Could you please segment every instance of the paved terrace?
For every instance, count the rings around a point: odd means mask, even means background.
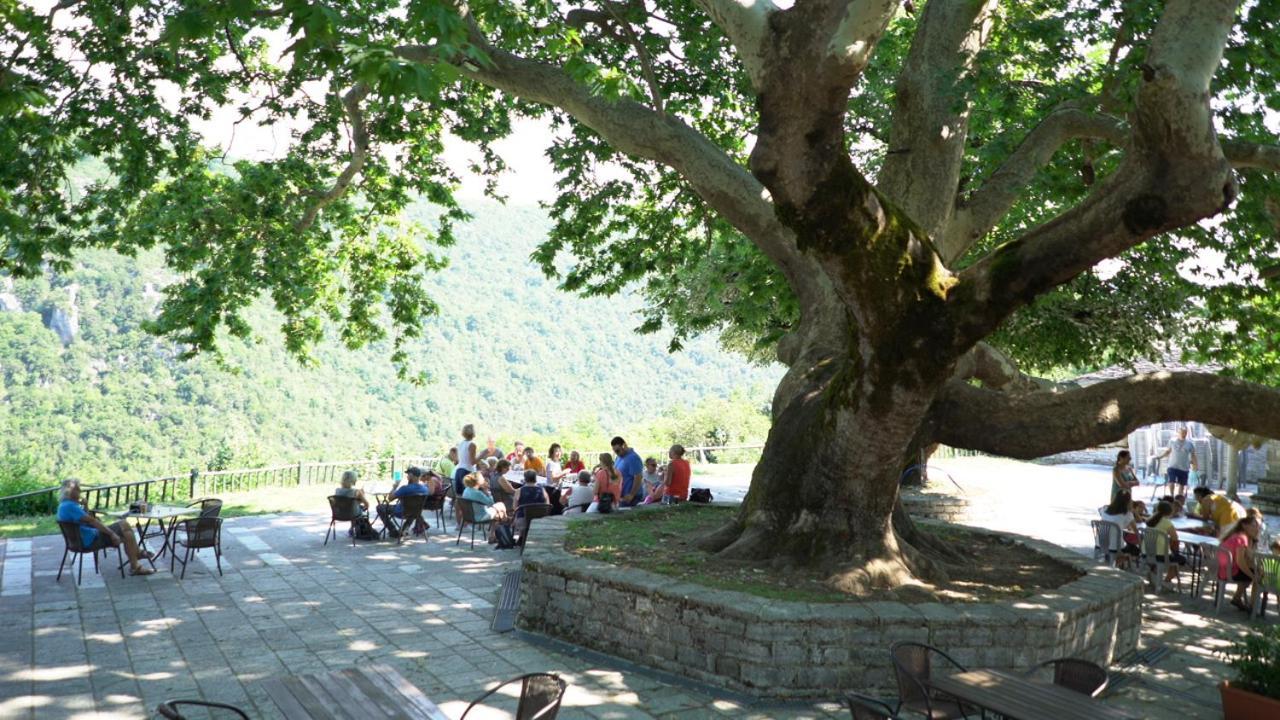
[[[517,566],[517,555],[478,544],[474,551],[436,532],[426,541],[363,543],[353,548],[348,541],[321,546],[327,515],[292,514],[233,519],[226,521],[224,578],[212,570],[213,558],[193,563],[183,581],[165,571],[143,578],[87,572],[78,590],[72,578],[53,581],[63,544],[57,536],[3,542],[0,551],[0,718],[143,718],[162,699],[196,696],[238,704],[262,719],[277,714],[258,683],[267,677],[331,670],[373,661],[392,664],[455,718],[468,702],[498,681],[529,671],[556,670],[570,682],[562,718],[819,718],[848,716],[832,703],[761,707],[745,698],[514,633],[497,635],[488,628],[503,573]],[[1173,650],[1155,663],[1113,667],[1119,685],[1107,700],[1141,718],[1220,718],[1216,681],[1230,672],[1213,653],[1247,626],[1243,614],[1226,605],[1216,618],[1209,603],[1168,596],[1148,597],[1142,645]],[[480,717],[511,717],[498,711]]]

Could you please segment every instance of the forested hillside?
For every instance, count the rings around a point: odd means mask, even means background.
[[[763,409],[779,370],[752,366],[703,337],[678,354],[667,354],[665,336],[637,336],[636,298],[583,299],[559,292],[527,258],[549,225],[541,210],[485,204],[474,207],[475,220],[459,229],[457,246],[441,250],[451,264],[434,279],[432,294],[441,307],[415,351],[430,380],[421,387],[397,380],[386,343],[351,352],[332,342],[318,348],[316,367],[304,368],[286,356],[269,310],[254,312],[255,342],[224,341],[225,363],[206,357],[179,361],[179,348],[145,334],[140,324],[151,315],[167,278],[158,254],[131,259],[104,252],[83,254],[73,269],[37,280],[0,281],[0,478],[27,468],[41,485],[73,473],[95,482],[255,463],[352,457],[375,451],[434,452],[454,439],[462,422],[475,422],[482,437],[492,432],[505,440],[560,437],[602,448],[614,432],[633,431],[657,439],[664,434],[708,434],[726,440],[738,440],[748,425],[762,434]],[[734,421],[737,429],[689,427],[694,417],[727,416],[744,407],[751,416]]]

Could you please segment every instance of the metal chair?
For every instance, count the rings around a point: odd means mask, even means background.
[[[95,573],[99,573],[99,562],[96,550],[89,550],[83,546],[81,532],[81,524],[77,522],[58,521],[65,545],[64,554],[60,563],[58,572],[55,582],[60,582],[61,573],[69,555],[79,555],[79,573],[77,579],[77,586],[81,583],[83,576],[83,555],[88,554],[93,557],[94,569]],[[125,565],[119,546],[115,546],[119,563],[119,569],[123,578]],[[73,557],[72,562],[74,571],[77,560]]]
[[[204,518],[219,517],[223,504],[223,500],[216,498],[201,498],[192,501],[186,507],[193,508],[199,506],[200,510],[199,517]]]
[[[171,556],[171,573],[176,562],[180,562],[184,566],[179,579],[185,579],[185,571],[193,555],[200,549],[213,549],[219,576],[223,574],[220,563],[221,555],[221,547],[220,543],[222,519],[218,517],[200,517],[178,521],[177,526],[173,533]],[[177,559],[179,545],[184,549],[184,556],[182,560]],[[182,529],[182,534],[177,533],[177,529]]]
[[[552,514],[552,505],[545,503],[535,503],[537,504],[522,505],[519,509],[522,516],[519,521],[520,532],[517,544],[522,554],[533,520],[539,518],[546,517]]]
[[[1123,544],[1123,535],[1122,530],[1118,524],[1101,520],[1093,520],[1091,524],[1095,541],[1094,560],[1105,560],[1108,565],[1114,567],[1116,563],[1116,558]]]
[[[196,700],[168,700],[157,705],[156,711],[159,715],[167,720],[187,720],[188,716],[183,714],[177,707],[182,706],[189,706],[220,710],[225,710],[237,716],[243,720],[250,720],[249,716],[242,710],[237,707],[228,704]],[[205,717],[214,714],[207,710],[199,715]]]
[[[890,705],[874,698],[856,693],[850,692],[845,695],[845,702],[850,711],[852,720],[900,720],[900,717]]]
[[[483,526],[487,529],[493,522],[489,520],[476,520],[476,506],[483,506],[483,504],[475,501],[459,497],[457,501],[462,514],[462,521],[458,526],[458,535],[454,545],[459,544],[464,529],[467,525],[471,525],[472,530],[471,537],[471,548],[474,549],[476,530],[478,526]]]
[[[405,537],[412,532],[414,521],[420,521],[426,524],[423,514],[429,495],[405,495],[399,498],[402,511],[402,523],[399,535],[397,539],[397,545],[402,544]]]
[[[426,503],[424,506],[424,511],[433,511],[443,532],[447,532],[445,506],[446,494],[436,494],[427,497]]]
[[[470,704],[459,719],[465,720],[469,712],[480,703],[509,685],[520,681],[521,687],[518,705],[514,716],[515,720],[554,720],[557,716],[567,685],[556,673],[531,673],[508,680],[489,690]]]
[[[1044,670],[1052,668],[1053,674],[1052,683],[1057,685],[1091,697],[1098,697],[1106,688],[1109,681],[1107,671],[1102,667],[1090,661],[1074,658],[1059,658],[1040,663],[1025,673],[1025,677],[1030,677]]]
[[[343,497],[334,495],[328,497],[331,510],[331,522],[325,536],[324,545],[326,545],[331,535],[336,541],[336,523],[340,521],[352,523],[352,544],[355,545],[354,522],[359,518],[358,501],[355,497]]]
[[[922,643],[903,641],[892,645],[890,651],[898,687],[900,700],[898,711],[906,710],[923,715],[930,720],[950,720],[954,718],[967,718],[972,708],[963,704],[956,698],[932,692],[928,685],[935,657],[940,658],[957,671],[964,672],[965,668],[940,649]]]

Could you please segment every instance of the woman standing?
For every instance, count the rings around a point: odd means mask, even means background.
[[[462,429],[462,441],[456,446],[457,456],[456,465],[452,479],[456,494],[460,496],[463,492],[463,479],[476,471],[476,445],[474,441],[475,433],[473,424],[467,424]]]
[[[1138,486],[1139,482],[1132,468],[1130,452],[1122,449],[1118,452],[1112,473],[1112,482],[1110,500],[1114,501],[1117,494],[1122,491],[1129,491],[1134,487]]]

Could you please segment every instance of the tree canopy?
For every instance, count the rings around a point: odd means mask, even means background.
[[[220,328],[244,335],[242,309],[261,292],[281,311],[290,349],[302,357],[330,325],[353,347],[390,331],[396,343],[414,336],[434,306],[423,281],[461,212],[451,195],[456,176],[441,152],[447,134],[481,147],[483,173],[503,168],[491,145],[521,117],[542,118],[558,131],[549,153],[560,174],[552,235],[533,258],[572,291],[599,295],[643,279],[650,302],[647,327],[673,327],[676,345],[693,333],[720,327],[737,347],[770,349],[790,368],[774,396],[772,433],[738,522],[708,542],[731,556],[851,557],[921,569],[888,528],[901,462],[935,441],[1022,455],[1105,440],[1144,422],[1185,417],[1275,435],[1280,392],[1236,380],[1193,374],[1134,379],[1052,397],[1016,369],[1131,359],[1173,341],[1252,379],[1271,379],[1280,360],[1280,323],[1268,278],[1277,274],[1276,190],[1277,5],[1235,0],[1049,0],[1028,4],[983,0],[600,0],[584,3],[425,0],[330,3],[295,0],[67,0],[39,7],[7,1],[0,80],[0,137],[19,160],[0,171],[4,271],[28,276],[84,247],[163,248],[179,274],[153,327],[200,351],[215,348]],[[255,121],[298,128],[282,157],[218,166],[191,123],[228,104]],[[400,221],[399,211],[417,193],[444,207],[444,224],[434,238]],[[106,162],[112,177],[78,195],[64,187],[67,165],[90,155]],[[1030,416],[1034,429],[983,433],[964,408],[988,407],[992,428]],[[870,577],[861,569],[836,581],[856,586]]]

